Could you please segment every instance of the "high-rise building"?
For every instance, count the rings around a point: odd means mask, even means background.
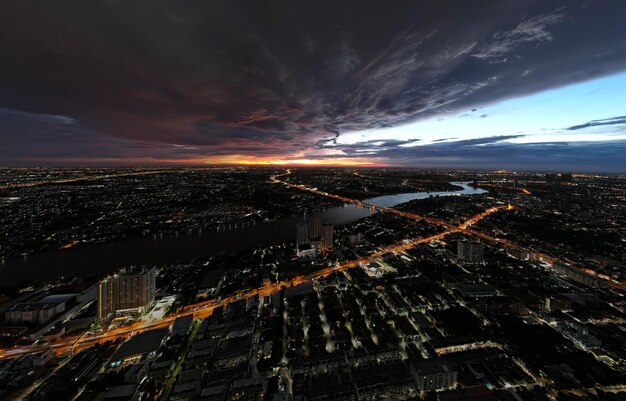
[[[321,232],[321,245],[320,247],[322,251],[324,251],[329,250],[333,248],[333,225],[329,223],[325,223],[322,225]]]
[[[312,218],[309,223],[309,235],[311,240],[315,240],[320,238],[321,234],[321,219],[319,218]]]
[[[308,230],[308,226],[304,223],[299,223],[297,226],[297,241],[296,241],[298,246],[302,245],[307,244],[309,243]]]
[[[119,275],[117,292],[118,296],[116,308],[116,312],[124,312],[128,311],[132,313],[137,309],[140,314],[145,312],[146,307],[153,306],[156,289],[155,286],[156,277],[155,268],[135,274],[131,272],[126,274]]]
[[[364,237],[362,233],[360,232],[352,234],[351,234],[349,238],[352,245],[360,243],[363,239]]]
[[[98,283],[97,292],[97,318],[98,322],[106,322],[115,314],[114,289],[114,284],[115,280],[114,276],[107,276]]]
[[[104,278],[98,285],[98,300],[97,315],[98,321],[103,322],[109,321],[113,316],[129,316],[140,315],[146,312],[154,305],[156,289],[156,275],[155,268],[137,272],[124,270],[117,274]]]
[[[483,245],[477,242],[461,241],[457,241],[457,258],[461,261],[469,263],[483,263]]]

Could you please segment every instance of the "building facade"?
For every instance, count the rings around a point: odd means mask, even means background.
[[[309,235],[311,240],[319,239],[321,235],[321,225],[322,227],[321,220],[318,218],[312,218],[309,223]]]
[[[146,312],[154,305],[156,289],[156,274],[155,267],[141,272],[127,271],[123,271],[117,274],[104,278],[98,285],[98,296],[97,315],[98,321],[102,323],[108,321],[114,317],[125,316],[133,316],[140,315]]]
[[[320,247],[322,251],[326,251],[333,248],[333,225],[329,223],[323,223],[321,231],[321,242]]]
[[[468,263],[483,263],[483,245],[477,242],[463,241],[457,241],[457,258],[461,261]]]
[[[410,371],[415,383],[416,389],[421,392],[426,392],[449,389],[456,387],[458,373],[443,359],[438,358],[412,362],[410,366]]]
[[[32,324],[41,324],[49,321],[56,316],[65,311],[65,302],[57,302],[43,303],[34,302],[30,303],[25,303],[17,304],[4,314],[7,321],[13,324],[29,323]]]
[[[308,229],[307,225],[303,223],[299,223],[297,226],[297,233],[296,231],[297,236],[296,241],[298,246],[304,245],[309,243]]]

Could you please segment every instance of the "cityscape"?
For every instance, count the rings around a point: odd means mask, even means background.
[[[2,232],[2,269],[10,279],[3,283],[1,372],[3,397],[25,399],[173,399],[245,400],[416,399],[487,399],[562,400],[624,396],[626,289],[624,230],[626,177],[579,174],[549,174],[482,171],[235,167],[112,171],[73,169],[3,170],[2,227],[33,226],[32,218],[41,223],[42,239],[19,240],[20,230]],[[138,254],[132,266],[107,255],[119,249],[125,254],[129,242]],[[62,266],[74,254],[81,266]],[[103,259],[108,261],[101,270],[89,269]],[[169,251],[148,255],[157,247]],[[41,207],[42,202],[61,207]]]
[[[374,0],[284,0],[230,1],[104,0],[49,2],[24,0],[0,3],[0,401],[626,401],[626,2],[619,0],[423,0],[382,2]]]

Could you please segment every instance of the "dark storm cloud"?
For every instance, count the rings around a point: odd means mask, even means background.
[[[605,119],[595,120],[590,121],[586,123],[573,126],[566,128],[569,130],[579,130],[593,127],[604,126],[619,126],[626,125],[626,116],[620,116],[618,117],[614,117]]]
[[[394,160],[398,165],[413,166],[433,166],[466,168],[470,166],[474,168],[510,168],[530,170],[555,170],[607,172],[622,172],[624,168],[623,156],[626,152],[626,141],[620,140],[601,142],[593,142],[515,143],[510,141],[526,137],[522,135],[503,135],[476,139],[439,141],[429,144],[420,145],[418,141],[407,141],[401,145],[411,144],[416,146],[388,146],[397,144],[392,142],[380,144],[378,140],[340,146],[348,157],[376,156]],[[377,149],[372,147],[378,145]]]
[[[395,160],[407,162],[418,160],[421,157],[448,157],[452,155],[462,155],[469,152],[478,152],[485,155],[486,145],[493,145],[503,141],[523,137],[523,135],[501,135],[482,138],[478,138],[463,140],[446,140],[448,141],[437,140],[432,143],[422,145],[419,141],[413,140],[400,141],[394,140],[379,141],[375,140],[355,143],[348,145],[340,145],[332,148],[340,150],[350,157],[357,157],[365,155],[374,155],[386,157]]]
[[[59,2],[26,0],[0,3],[0,108],[23,111],[21,127],[0,119],[0,132],[15,152],[28,154],[31,145],[55,159],[80,153],[81,145],[60,134],[90,136],[82,151],[84,157],[140,156],[142,147],[154,158],[229,154],[286,155],[306,149],[324,148],[345,131],[394,126],[427,116],[472,108],[479,105],[620,71],[626,68],[626,26],[623,22],[626,3],[620,0],[591,1],[561,0],[396,1],[392,2],[346,1],[323,2],[263,1],[247,2],[70,0]],[[387,143],[379,152],[409,152],[398,143]],[[66,116],[66,122],[43,116]]]
[[[205,153],[201,149],[188,146],[171,145],[149,142],[144,142],[108,137],[80,126],[75,120],[62,115],[35,114],[0,108],[0,161],[12,165],[62,165],[67,163],[87,165],[92,164],[131,164],[172,163],[178,160],[192,160]]]

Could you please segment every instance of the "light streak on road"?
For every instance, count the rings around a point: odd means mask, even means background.
[[[592,269],[578,265],[570,260],[562,260],[523,246],[509,240],[495,237],[479,231],[469,229],[470,226],[474,224],[482,218],[477,215],[471,218],[465,223],[458,227],[462,233],[480,238],[493,243],[497,243],[508,247],[522,250],[532,252],[542,260],[551,264],[560,263],[566,264],[573,267],[586,274],[607,280],[612,288],[626,292],[626,283],[620,281],[612,277],[600,273]],[[270,178],[272,182],[281,183],[289,187],[310,192],[315,194],[332,198],[364,207],[374,207],[380,211],[391,213],[411,219],[420,220],[449,229],[456,228],[442,219],[431,218],[389,207],[384,208],[373,205],[366,204],[358,200],[327,193],[319,190],[301,185],[297,185],[280,179],[280,178],[291,174],[291,169],[287,169],[286,173],[275,175]],[[495,207],[500,210],[504,208],[510,210],[515,207],[509,204]],[[523,189],[522,192],[530,194],[530,191]]]
[[[83,334],[63,338],[47,344],[25,346],[8,349],[0,349],[0,360],[18,357],[22,355],[35,353],[53,349],[57,355],[61,355],[69,351],[78,352],[104,342],[127,338],[139,333],[160,328],[169,327],[174,321],[178,317],[192,313],[195,319],[205,318],[211,315],[214,309],[238,301],[248,299],[255,296],[266,296],[278,292],[282,289],[303,284],[335,273],[367,264],[376,259],[390,253],[402,253],[418,245],[441,240],[448,235],[454,233],[461,233],[478,237],[499,244],[525,250],[529,249],[508,240],[494,237],[482,232],[468,228],[484,218],[499,211],[515,209],[510,205],[501,205],[490,208],[472,217],[458,227],[439,219],[430,218],[392,208],[384,208],[365,204],[358,200],[348,198],[300,185],[289,183],[278,178],[292,174],[290,168],[284,174],[278,174],[271,177],[272,182],[283,184],[290,187],[365,207],[375,207],[379,211],[391,213],[417,220],[422,220],[443,227],[444,231],[430,236],[418,238],[385,247],[365,257],[317,270],[313,272],[276,283],[268,284],[254,289],[239,291],[228,297],[187,305],[175,313],[154,321],[140,321],[96,334],[88,335]],[[538,252],[530,250],[547,262],[552,263],[559,262],[559,260]],[[626,290],[626,284],[611,279],[610,283],[614,288]],[[592,270],[578,268],[588,274],[600,275]]]
[[[175,313],[164,317],[158,320],[140,321],[103,332],[89,335],[84,334],[66,337],[47,344],[33,345],[0,350],[0,360],[14,358],[22,355],[35,353],[53,349],[57,355],[62,355],[69,351],[76,353],[100,343],[127,338],[145,331],[169,327],[177,317],[193,314],[195,320],[209,317],[215,308],[227,305],[234,302],[251,298],[257,295],[261,297],[271,295],[285,288],[296,286],[345,270],[365,265],[378,258],[391,253],[402,253],[420,244],[428,243],[440,240],[446,236],[456,232],[463,232],[462,228],[453,226],[439,233],[384,247],[365,257],[320,269],[304,275],[300,275],[280,282],[268,284],[254,289],[239,291],[228,297],[187,305]],[[491,214],[504,209],[501,207],[495,207],[486,210],[471,218],[470,221],[475,222]]]

